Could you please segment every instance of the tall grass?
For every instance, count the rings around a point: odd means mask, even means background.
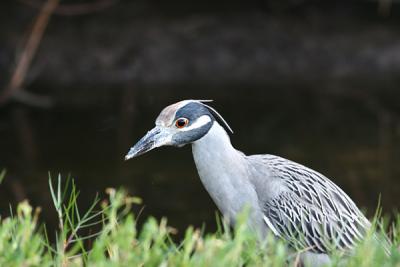
[[[19,204],[12,216],[0,220],[0,266],[138,266],[285,266],[296,266],[299,262],[299,254],[287,249],[284,243],[271,237],[261,242],[246,225],[246,213],[240,214],[236,227],[232,230],[224,223],[220,222],[220,230],[215,233],[207,234],[190,226],[186,231],[183,239],[180,243],[173,242],[171,236],[175,230],[168,226],[166,219],[159,220],[149,217],[139,232],[134,215],[131,211],[131,206],[140,203],[139,199],[128,196],[124,190],[107,189],[108,199],[101,201],[96,197],[90,207],[83,214],[78,207],[78,192],[72,180],[62,189],[60,175],[55,184],[49,183],[52,196],[59,223],[55,236],[47,232],[44,226],[38,223],[39,209],[33,209],[26,201]],[[384,250],[373,234],[367,236],[363,243],[359,245],[352,256],[344,257],[338,253],[333,255],[333,266],[400,266],[399,242],[400,238],[400,215],[396,222],[390,228],[390,235],[383,238],[391,238],[390,256],[386,255]],[[96,229],[92,233],[87,229]]]

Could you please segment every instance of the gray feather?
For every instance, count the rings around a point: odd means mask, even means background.
[[[252,163],[256,161],[258,165],[262,164],[267,171],[265,177],[258,177],[256,183],[280,183],[280,191],[278,195],[268,194],[265,198],[265,192],[258,192],[263,195],[263,211],[265,215],[277,231],[279,236],[287,241],[294,247],[303,249],[308,248],[317,253],[329,253],[332,249],[349,250],[353,248],[356,243],[360,241],[370,226],[369,222],[349,197],[337,186],[327,178],[321,174],[295,162],[271,155],[257,155],[248,157]]]

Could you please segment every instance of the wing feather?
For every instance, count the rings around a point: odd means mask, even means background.
[[[302,249],[308,248],[315,252],[322,253],[328,253],[333,249],[348,250],[352,249],[356,243],[360,241],[370,226],[369,222],[349,197],[336,185],[323,175],[304,166],[282,158],[270,155],[263,155],[262,158],[271,170],[275,177],[281,178],[284,189],[281,193],[266,202],[263,207],[263,211],[265,215],[264,220],[273,233],[278,236],[285,239],[294,247]]]

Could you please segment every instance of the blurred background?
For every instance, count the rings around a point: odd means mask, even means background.
[[[162,148],[125,163],[124,156],[132,145],[152,126],[157,115],[165,106],[183,99],[215,99],[213,105],[227,120],[235,132],[231,137],[234,146],[247,154],[264,153],[280,155],[308,166],[323,173],[344,189],[369,216],[373,216],[380,195],[384,212],[388,214],[399,208],[400,182],[400,3],[390,0],[357,0],[335,1],[287,0],[220,1],[140,0],[15,0],[0,2],[0,169],[7,168],[7,176],[0,186],[0,215],[5,216],[17,202],[28,199],[33,206],[42,206],[42,218],[49,226],[57,224],[48,187],[48,174],[74,177],[81,194],[79,202],[82,208],[90,205],[97,192],[102,196],[107,187],[125,187],[131,194],[143,198],[143,206],[140,221],[151,215],[158,218],[167,217],[170,225],[182,231],[187,225],[204,226],[208,232],[215,229],[215,207],[199,180],[192,158],[190,146],[182,148]]]

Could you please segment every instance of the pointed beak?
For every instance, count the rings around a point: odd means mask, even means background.
[[[125,161],[135,157],[139,156],[155,148],[169,144],[171,139],[170,136],[163,128],[157,126],[151,130],[132,147],[131,147],[129,151],[125,157]]]

